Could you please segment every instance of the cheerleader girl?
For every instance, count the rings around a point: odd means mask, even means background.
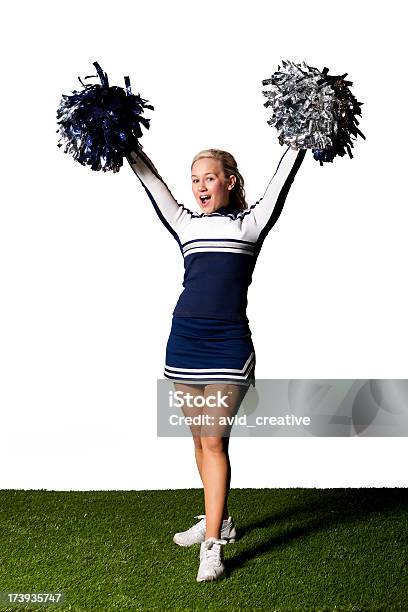
[[[255,353],[246,312],[248,289],[256,261],[265,238],[280,216],[288,192],[307,151],[287,147],[263,196],[249,208],[245,200],[244,182],[231,153],[217,149],[203,150],[194,157],[191,167],[192,190],[201,213],[193,212],[175,200],[167,185],[143,150],[134,151],[126,158],[145,190],[159,218],[178,243],[184,262],[183,290],[174,309],[171,330],[167,344],[164,375],[174,382],[176,390],[203,398],[201,414],[214,418],[211,425],[192,426],[196,463],[204,488],[205,514],[195,516],[200,520],[188,530],[174,534],[174,542],[182,547],[200,543],[200,559],[197,581],[216,580],[225,574],[222,546],[235,541],[236,529],[227,504],[231,475],[231,468],[228,452],[230,427],[217,426],[220,416],[235,416],[250,385],[255,381]],[[217,406],[207,407],[208,396],[225,398]],[[186,416],[197,415],[197,409],[188,407],[186,401],[182,410]]]

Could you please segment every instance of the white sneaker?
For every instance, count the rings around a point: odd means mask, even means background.
[[[205,539],[206,523],[206,515],[198,515],[193,518],[202,519],[192,527],[185,531],[176,533],[173,538],[173,541],[180,546],[189,546],[198,543],[203,543]],[[236,539],[236,530],[231,515],[228,519],[224,519],[221,526],[221,538],[230,543],[234,543]]]
[[[200,564],[196,580],[199,581],[209,581],[216,580],[224,576],[225,572],[225,568],[223,562],[223,556],[222,545],[228,544],[226,540],[211,537],[201,543],[200,552]]]

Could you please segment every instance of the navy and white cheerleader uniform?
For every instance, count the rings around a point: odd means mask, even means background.
[[[248,287],[251,282],[256,261],[265,238],[279,217],[292,182],[304,158],[306,150],[295,150],[287,147],[262,198],[247,210],[237,211],[228,206],[211,213],[195,213],[178,203],[146,154],[142,151],[133,154],[128,160],[133,170],[140,180],[160,219],[176,240],[184,260],[185,271],[182,291],[173,313],[171,332],[167,343],[164,376],[177,382],[205,384],[224,381],[247,385],[255,382],[255,352],[246,313]]]

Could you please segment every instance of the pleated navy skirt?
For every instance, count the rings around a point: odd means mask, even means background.
[[[175,381],[187,383],[208,384],[218,382],[227,382],[248,385],[255,384],[255,353],[250,329],[247,321],[231,321],[218,319],[181,317],[173,316],[171,329],[166,348],[166,360],[164,372],[165,377]]]

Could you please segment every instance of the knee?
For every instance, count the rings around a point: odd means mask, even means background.
[[[201,437],[199,435],[195,435],[193,436],[194,446],[196,451],[201,451],[203,450],[201,441]]]
[[[204,452],[215,453],[221,453],[225,452],[225,445],[222,437],[201,437],[201,442],[202,448]]]

